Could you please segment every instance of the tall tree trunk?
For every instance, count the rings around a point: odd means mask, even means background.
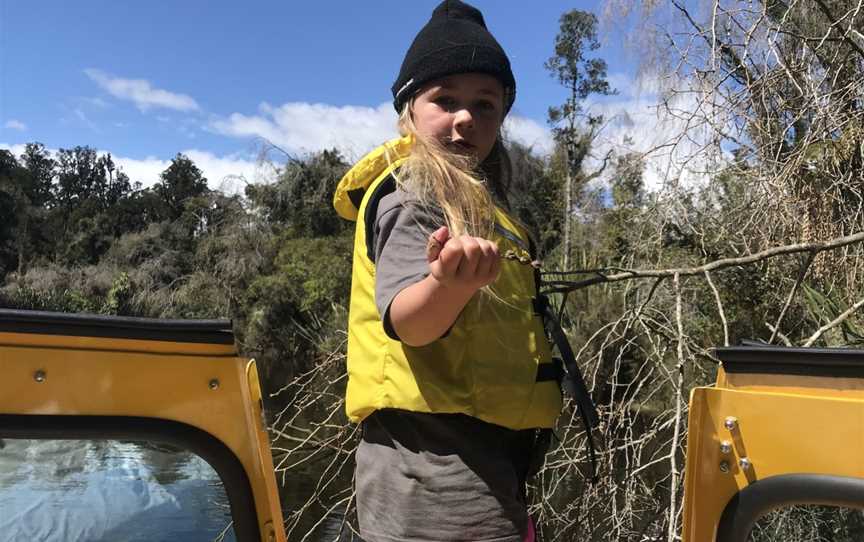
[[[571,250],[571,233],[570,222],[572,206],[572,175],[570,163],[571,155],[569,148],[565,149],[566,159],[565,199],[563,223],[564,233],[564,242],[563,269],[569,269],[569,261]]]

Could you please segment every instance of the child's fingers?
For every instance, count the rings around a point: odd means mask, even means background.
[[[460,239],[450,238],[440,250],[437,259],[429,263],[431,273],[435,278],[444,283],[450,283],[456,276],[459,265],[463,257],[463,251]]]
[[[461,280],[474,281],[477,277],[477,270],[483,255],[478,239],[464,234],[460,239],[464,256],[459,264],[457,275]]]
[[[440,253],[443,247],[449,238],[449,229],[445,226],[443,226],[431,234],[427,243],[426,252],[427,262],[432,262],[438,259]]]
[[[485,283],[491,283],[497,276],[498,264],[500,260],[497,244],[491,241],[483,239],[477,239],[482,253],[477,270],[477,278]]]

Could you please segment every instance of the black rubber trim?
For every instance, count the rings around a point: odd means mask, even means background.
[[[106,338],[129,339],[212,344],[235,344],[231,320],[180,320],[60,313],[55,312],[0,309],[0,332],[74,336]]]
[[[864,479],[826,475],[810,474],[788,474],[770,477],[754,482],[736,494],[729,502],[723,512],[718,526],[716,542],[746,542],[753,527],[759,518],[778,508],[795,505],[814,505],[837,506],[864,509]]]
[[[51,439],[76,440],[124,440],[154,442],[173,445],[196,454],[210,464],[219,476],[228,496],[236,539],[240,542],[260,542],[261,538],[252,490],[246,471],[234,453],[221,441],[207,432],[180,422],[142,417],[104,416],[14,415],[0,414],[0,438],[32,439],[47,440]]]
[[[396,187],[395,179],[391,174],[377,185],[374,191],[369,195],[364,212],[365,238],[367,256],[371,262],[375,262],[375,248],[373,242],[373,236],[377,215],[377,210],[381,199],[385,196],[395,191]]]
[[[859,378],[864,376],[864,350],[819,348],[798,348],[767,346],[735,346],[714,349],[715,356],[722,361],[724,369],[727,373],[772,374],[782,374],[806,376],[847,377]]]

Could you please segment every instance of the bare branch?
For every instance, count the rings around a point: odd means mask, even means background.
[[[824,333],[846,321],[848,318],[864,305],[864,299],[861,299],[850,307],[836,318],[827,324],[826,324],[821,327],[804,343],[803,347],[811,347]]]
[[[766,327],[773,333],[776,333],[777,337],[781,339],[785,346],[792,347],[793,345],[789,338],[781,332],[778,331],[776,327],[772,326],[769,322],[765,322]]]
[[[704,273],[706,280],[710,287],[714,295],[718,310],[719,315],[723,326],[724,334],[724,346],[730,346],[728,325],[719,292],[711,279],[710,273],[707,269]]]
[[[805,261],[802,265],[795,283],[789,294],[773,327],[771,336],[768,342],[771,345],[779,332],[780,326],[788,308],[790,305],[812,262],[816,255],[816,252],[811,252]]]
[[[734,266],[740,266],[779,256],[805,252],[812,252],[816,253],[837,248],[864,241],[864,231],[855,234],[823,242],[803,243],[775,247],[750,255],[741,257],[720,259],[698,267],[689,267],[651,270],[623,269],[610,267],[605,270],[620,272],[610,275],[602,275],[579,281],[549,281],[545,283],[549,288],[546,292],[553,293],[574,290],[601,283],[609,283],[632,279],[670,277],[677,275],[682,276],[691,276]],[[580,271],[572,271],[568,273],[576,274]]]
[[[816,4],[831,23],[832,30],[839,21],[831,12],[830,10],[823,0],[814,0]],[[864,59],[864,50],[844,33],[842,36],[843,40],[848,44]]]
[[[675,302],[677,333],[677,363],[676,367],[677,377],[675,381],[674,394],[675,407],[674,428],[670,452],[669,456],[671,477],[670,486],[670,500],[667,542],[674,542],[677,534],[677,526],[678,510],[677,501],[678,479],[680,475],[677,464],[677,457],[682,421],[682,401],[681,392],[683,387],[684,371],[684,335],[682,319],[682,303],[680,283],[680,275],[676,273],[674,277]]]

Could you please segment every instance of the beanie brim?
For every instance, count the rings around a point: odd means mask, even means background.
[[[393,88],[395,110],[399,113],[411,97],[426,84],[437,79],[451,75],[467,73],[480,73],[489,75],[499,80],[504,91],[504,108],[505,114],[509,111],[515,99],[515,81],[508,65],[502,66],[500,52],[492,48],[468,44],[460,46],[444,48],[429,53],[417,62],[417,66],[405,66],[408,73],[419,74],[403,84],[401,88]]]

